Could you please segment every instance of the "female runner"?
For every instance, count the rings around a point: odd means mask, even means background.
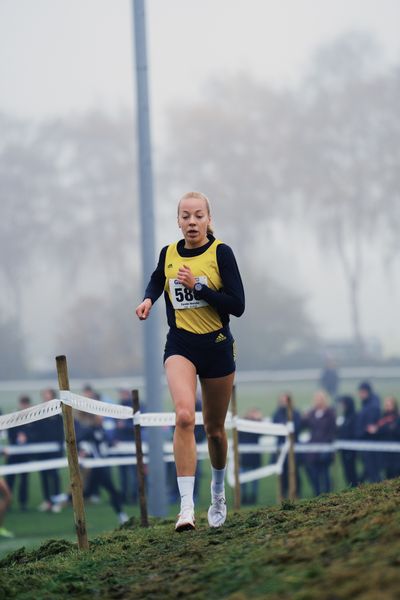
[[[137,307],[136,313],[140,320],[147,319],[153,304],[164,291],[169,328],[164,355],[164,363],[168,384],[176,412],[176,425],[174,435],[174,449],[178,486],[181,498],[181,507],[175,529],[181,531],[195,528],[193,492],[196,466],[196,447],[194,433],[197,374],[200,380],[202,390],[203,416],[212,470],[211,503],[208,513],[209,527],[220,527],[226,520],[226,508],[224,482],[227,454],[227,440],[224,425],[232,390],[235,368],[234,341],[229,328],[229,315],[241,316],[244,311],[244,290],[236,261],[231,248],[212,236],[210,206],[207,197],[199,192],[189,192],[182,197],[178,205],[178,224],[184,239],[165,247],[161,251],[158,264],[148,284],[143,302]]]

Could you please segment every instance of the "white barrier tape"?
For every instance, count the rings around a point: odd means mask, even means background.
[[[63,403],[77,410],[105,417],[108,417],[120,419],[133,419],[133,408],[117,404],[104,402],[76,394],[69,391],[64,390],[60,392],[60,398]]]
[[[277,463],[258,468],[251,471],[243,472],[239,474],[239,480],[240,484],[249,482],[263,478],[271,476],[271,475],[280,474]]]
[[[249,471],[239,473],[239,483],[242,484],[273,475],[278,474],[278,467],[276,463],[259,468]],[[233,469],[229,468],[227,471],[227,480],[230,487],[235,487],[235,482]],[[230,464],[233,463],[230,459]]]
[[[281,449],[280,454],[277,460],[277,474],[281,474],[283,469],[284,463],[289,451],[289,447],[290,447],[289,441],[286,441],[284,445],[283,445]]]
[[[400,452],[400,443],[396,442],[388,442],[353,440],[338,440],[331,444],[305,443],[304,444],[300,443],[295,444],[295,453],[311,453],[315,452],[322,453],[331,453],[338,450],[361,451],[384,452]]]
[[[79,464],[84,468],[94,468],[108,466],[132,465],[136,465],[136,456],[131,456],[129,457],[114,457],[92,458],[79,458]],[[146,464],[147,460],[145,457],[144,461]]]
[[[8,456],[31,454],[42,454],[53,452],[57,452],[61,451],[65,445],[54,442],[49,442],[47,443],[30,443],[18,445],[11,445],[0,448],[0,451]]]
[[[143,426],[175,426],[176,414],[172,412],[164,413],[137,413],[134,417],[133,408],[116,404],[103,402],[85,397],[63,389],[60,393],[60,399],[52,400],[27,409],[6,415],[0,417],[0,430],[28,423],[61,413],[61,402],[77,410],[106,417],[121,419],[133,419],[134,423]],[[267,422],[260,422],[235,417],[235,421],[238,431],[249,432],[277,436],[288,436],[288,430],[286,425]],[[203,425],[203,416],[201,412],[195,412],[195,425]],[[233,420],[232,413],[228,413],[225,423],[227,429],[232,428]]]
[[[286,424],[288,434],[293,434],[295,431],[295,426],[293,421],[288,421]]]
[[[148,412],[140,414],[140,424],[142,427],[155,426],[167,427],[168,426],[175,426],[175,413],[146,413]]]
[[[141,412],[140,410],[134,413],[133,414],[133,424],[134,426],[142,424],[141,423]]]
[[[67,458],[59,458],[40,461],[34,461],[9,465],[0,465],[0,476],[33,472],[37,472],[54,469],[66,468],[68,465]],[[136,456],[116,457],[93,458],[79,458],[79,463],[82,468],[95,468],[108,466],[131,465],[136,465]],[[171,453],[164,456],[164,462],[174,462],[174,457]],[[146,465],[148,462],[148,457],[144,456],[143,460]]]
[[[239,473],[239,484],[250,482],[256,480],[276,474],[280,475],[282,472],[284,463],[289,450],[289,441],[287,440],[280,448],[278,459],[275,463],[249,471]],[[233,450],[230,445],[229,452],[229,457],[227,475],[228,484],[233,488],[235,484],[234,470]]]
[[[26,473],[31,472],[42,471],[51,469],[55,469],[67,467],[67,458],[60,458],[56,459],[52,459],[40,461],[35,461],[29,462],[10,465],[0,465],[0,476],[12,474]]]
[[[0,430],[23,425],[53,416],[61,413],[61,401],[57,399],[55,400],[51,400],[32,407],[15,412],[0,416]]]
[[[286,424],[278,424],[267,421],[257,421],[239,418],[237,420],[237,427],[238,431],[246,432],[264,434],[262,435],[282,436],[286,437],[289,432]]]
[[[332,453],[336,450],[334,444],[312,443],[301,443],[293,445],[296,453],[317,453],[315,452],[324,453]]]
[[[364,451],[387,452],[400,452],[400,442],[390,442],[368,441],[353,441],[339,440],[334,443],[335,449],[345,450]]]

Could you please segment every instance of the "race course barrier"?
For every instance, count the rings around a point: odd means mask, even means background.
[[[0,430],[6,430],[61,414],[63,418],[67,457],[53,458],[46,460],[36,460],[0,466],[0,476],[3,475],[69,467],[75,521],[78,537],[79,548],[88,548],[87,541],[80,468],[97,468],[106,466],[138,464],[138,475],[140,471],[139,461],[146,462],[147,445],[137,441],[141,427],[173,427],[175,423],[175,413],[141,413],[138,401],[136,408],[103,402],[70,392],[65,357],[58,357],[57,361],[60,389],[59,398],[19,411],[0,416]],[[400,452],[400,443],[340,440],[327,444],[294,443],[294,427],[291,419],[285,424],[277,424],[266,421],[257,421],[239,418],[234,409],[232,413],[228,413],[225,423],[226,429],[233,431],[233,444],[229,444],[229,458],[227,472],[228,483],[237,491],[241,484],[272,475],[281,475],[288,455],[290,464],[290,452],[297,453],[334,452],[339,450],[386,452]],[[119,444],[109,449],[108,456],[100,458],[79,458],[77,450],[72,409],[78,411],[115,419],[131,419],[134,426],[135,443]],[[238,458],[234,457],[240,453],[276,453],[276,462],[254,470],[240,473]],[[2,449],[4,454],[11,456],[30,454],[43,454],[60,451],[60,445],[55,443],[39,443],[7,446]],[[238,431],[255,433],[268,438],[266,443],[238,445],[237,436]],[[173,461],[173,448],[171,443],[165,443],[164,448],[164,460],[168,462]],[[207,444],[198,445],[199,457],[205,457],[208,453]],[[198,412],[194,415],[196,426],[204,423],[202,413]],[[270,438],[283,438],[283,443],[272,443]],[[240,507],[240,497],[235,499],[235,507]]]
[[[122,464],[136,464],[141,454],[141,441],[138,445],[141,427],[170,427],[175,425],[175,413],[141,413],[137,400],[136,408],[107,403],[81,396],[70,391],[66,357],[60,356],[56,358],[60,397],[23,410],[0,416],[0,430],[9,429],[61,414],[63,419],[67,459],[61,458],[0,466],[0,475],[58,468],[68,466],[78,544],[79,549],[88,549],[88,544],[80,467],[85,466],[92,468]],[[136,445],[137,456],[132,452],[131,456],[123,457],[111,456],[93,459],[79,458],[77,447],[72,409],[115,419],[131,419],[134,426]],[[237,446],[237,431],[249,431],[255,426],[256,432],[272,436],[288,437],[293,428],[292,424],[280,425],[269,423],[258,423],[239,418],[235,415],[228,415],[225,426],[236,433],[236,448]],[[279,456],[275,465],[269,465],[271,473],[281,473],[289,446],[285,444],[278,449]],[[23,448],[10,448],[10,455],[27,453],[27,445]],[[202,413],[196,413],[196,425],[204,424]],[[240,485],[239,472],[236,468],[235,486],[237,490]],[[42,448],[36,448],[37,453],[44,453]],[[172,453],[165,458],[173,461]],[[132,395],[137,397],[137,390]],[[48,452],[55,450],[48,448]],[[140,470],[138,465],[138,475]]]

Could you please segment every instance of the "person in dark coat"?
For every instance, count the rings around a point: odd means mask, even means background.
[[[273,423],[282,424],[287,424],[287,409],[289,394],[284,392],[279,398],[278,403],[278,407],[273,416]],[[283,467],[283,470],[281,476],[281,498],[288,498],[289,483],[288,470],[288,457],[286,457]],[[298,441],[298,437],[301,427],[301,415],[299,411],[293,408],[294,438],[296,444]],[[299,466],[301,461],[299,453],[295,455],[296,463],[296,493],[299,498],[301,495],[301,481],[299,473]],[[278,437],[278,446],[283,445],[286,439],[285,437]],[[274,460],[277,461],[277,455]]]
[[[29,473],[21,473],[19,474],[7,474],[6,480],[11,493],[13,493],[15,482],[19,479],[18,496],[19,506],[22,511],[26,511],[29,498]],[[29,423],[24,425],[20,425],[7,430],[9,445],[22,447],[33,441],[34,423]],[[21,454],[9,454],[7,458],[7,465],[26,463],[33,458],[28,452]],[[31,405],[31,399],[27,396],[21,396],[19,399],[19,410],[28,409]]]
[[[321,373],[320,380],[320,387],[324,390],[329,394],[332,399],[336,396],[338,390],[339,384],[339,377],[335,362],[333,359],[327,359],[325,366]]]
[[[329,444],[334,441],[336,432],[336,421],[335,412],[329,405],[325,391],[319,390],[314,395],[314,408],[306,415],[302,419],[302,426],[310,430],[310,438],[309,442],[315,444]],[[315,495],[322,493],[327,493],[331,491],[331,486],[330,467],[333,461],[333,452],[313,452],[306,454],[304,460],[306,465],[306,469]]]
[[[357,417],[354,399],[352,396],[345,395],[337,397],[337,401],[338,407],[341,413],[342,421],[338,427],[337,432],[337,439],[342,440],[347,440],[352,441],[356,439],[356,419]],[[345,480],[348,486],[353,487],[358,486],[358,478],[356,470],[356,464],[357,452],[350,450],[340,450],[341,459]]]
[[[242,472],[251,471],[262,466],[262,455],[258,452],[240,453],[240,471]],[[257,501],[259,480],[255,480],[253,481],[241,484],[241,500],[244,505],[254,505]],[[257,433],[246,432],[238,431],[238,441],[239,445],[254,444],[258,444],[261,435]],[[254,407],[245,413],[244,418],[247,419],[257,421],[262,421],[262,414],[260,410]]]
[[[80,431],[80,436],[78,440],[79,451],[80,457],[104,458],[108,456],[108,448],[110,444],[109,438],[103,426],[103,417],[96,415],[91,415],[91,425],[82,427]],[[85,482],[84,497],[87,498],[93,494],[93,489],[97,490],[102,487],[108,492],[111,506],[117,514],[120,524],[125,523],[128,519],[127,515],[123,512],[121,494],[115,487],[112,478],[111,470],[109,466],[92,467]]]
[[[361,382],[358,389],[361,402],[361,408],[357,415],[356,424],[356,439],[361,440],[370,441],[374,439],[373,435],[368,432],[369,426],[377,423],[381,415],[380,404],[380,397],[373,391],[372,386],[369,382]],[[379,453],[372,451],[364,451],[360,453],[363,464],[363,472],[360,479],[361,482],[368,481],[372,483],[380,481],[380,460]]]
[[[384,399],[384,411],[382,417],[378,420],[376,424],[368,426],[368,433],[375,439],[386,442],[400,442],[400,420],[398,404],[396,398],[389,396]],[[400,476],[400,454],[396,452],[379,453],[381,458],[381,466],[384,470],[385,475],[387,479],[395,478]]]
[[[34,422],[34,432],[33,434],[35,443],[54,443],[58,444],[58,450],[37,455],[39,460],[48,460],[60,458],[64,455],[64,436],[63,421],[61,415],[56,415]],[[61,495],[61,483],[59,469],[49,469],[40,471],[41,486],[42,486],[43,501],[38,508],[42,512],[61,512],[61,504],[53,499]],[[53,389],[47,388],[41,392],[42,401],[47,402],[56,398],[56,393]]]
[[[135,504],[137,501],[137,469],[136,465],[118,465],[119,476],[122,499],[124,503],[131,503]],[[130,419],[118,419],[115,424],[115,428],[113,431],[113,441],[116,443],[120,442],[133,444],[135,439],[133,421]],[[132,407],[131,393],[129,390],[121,389],[119,391],[119,403],[123,406]],[[126,456],[126,454],[122,454],[122,456]]]

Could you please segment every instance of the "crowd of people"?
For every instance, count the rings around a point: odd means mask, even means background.
[[[293,415],[295,442],[304,441],[311,444],[330,445],[337,440],[370,442],[375,441],[400,443],[400,418],[398,402],[394,396],[385,396],[383,403],[369,382],[365,381],[358,385],[359,409],[356,409],[357,402],[352,395],[339,395],[331,399],[327,391],[322,389],[315,392],[312,409],[303,414],[294,407]],[[400,453],[395,451],[385,451],[342,449],[339,451],[343,472],[343,476],[347,486],[354,487],[361,483],[368,482],[374,483],[381,480],[400,476]],[[329,450],[329,446],[311,451],[302,451],[299,445],[296,454],[296,482],[297,496],[301,496],[303,484],[302,472],[304,472],[315,495],[330,492],[332,488],[331,468],[334,460],[334,450]],[[289,394],[282,394],[279,399],[277,408],[272,417],[273,423],[287,423],[287,407]],[[258,453],[242,455],[241,462],[241,470],[251,470],[261,467],[263,457]],[[258,480],[242,486],[242,502],[253,505],[257,499]],[[286,458],[281,479],[281,497],[288,497],[288,462]],[[239,431],[239,443],[257,443],[261,434],[243,433]],[[262,413],[253,409],[245,415],[248,419],[262,420]],[[284,444],[284,438],[279,438],[278,445]],[[271,460],[276,461],[276,455]]]
[[[312,409],[302,415],[294,406],[293,417],[296,442],[303,440],[306,431],[309,444],[330,444],[336,440],[384,441],[400,442],[400,419],[398,401],[391,395],[382,401],[369,382],[361,382],[358,388],[359,403],[352,395],[341,395],[331,398],[327,391],[322,389],[315,392]],[[11,453],[5,458],[8,465],[64,457],[64,435],[61,415],[56,415],[46,419],[9,429],[3,444],[21,448],[17,454]],[[122,505],[137,503],[137,478],[135,465],[119,465],[115,471],[106,466],[82,470],[85,498],[92,503],[100,502],[101,489],[105,490],[120,523],[128,519]],[[80,457],[108,457],[110,447],[125,442],[132,443],[134,439],[133,425],[130,420],[107,419],[84,412],[75,412],[75,428]],[[382,479],[400,476],[400,453],[394,452],[356,451],[345,449],[339,451],[346,485],[353,487],[363,482],[377,482]],[[306,476],[315,495],[332,491],[331,469],[334,456],[333,451],[313,452],[296,453],[296,479],[297,495],[301,496]],[[68,490],[63,489],[59,468],[39,471],[42,499],[37,510],[56,513],[61,511],[64,504],[70,501]],[[27,511],[29,504],[29,473],[8,474],[2,482],[2,497],[5,511],[13,496],[21,511]],[[240,454],[241,471],[248,471],[262,466],[263,454],[259,452]],[[179,501],[174,463],[167,463],[168,500],[171,504]],[[242,504],[253,505],[258,502],[258,480],[242,485]],[[277,408],[272,416],[273,423],[286,423],[289,394],[279,396]],[[254,444],[260,442],[260,434],[239,432],[239,444]],[[281,496],[288,497],[288,468],[286,460],[281,479]],[[89,398],[108,401],[90,386],[84,385],[81,394]],[[119,389],[118,400],[121,405],[131,406],[130,390]],[[52,451],[30,453],[29,444],[53,444]],[[264,418],[261,410],[253,408],[245,413],[245,418],[261,422]],[[28,395],[19,397],[18,408],[22,410],[30,407],[33,403]],[[57,397],[53,389],[46,389],[41,392],[41,398],[44,403]],[[203,463],[198,460],[195,495],[198,495]],[[205,441],[204,428],[197,425],[195,432],[197,444]],[[172,428],[166,428],[165,441],[172,440]],[[0,536],[10,534],[0,523]],[[201,411],[201,397],[197,396],[196,410]],[[278,445],[284,444],[284,438],[278,438]],[[274,454],[270,462],[277,460]],[[21,452],[25,445],[28,451]],[[146,442],[146,428],[143,432]]]

